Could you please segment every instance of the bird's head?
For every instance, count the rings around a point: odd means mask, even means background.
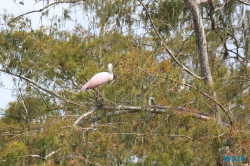
[[[109,73],[113,73],[113,66],[110,62],[108,65],[108,69]]]

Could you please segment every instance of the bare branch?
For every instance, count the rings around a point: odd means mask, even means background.
[[[24,16],[32,13],[41,12],[50,7],[58,4],[69,3],[75,3],[85,1],[83,0],[67,0],[69,1],[65,0],[60,0],[62,1],[56,1],[43,7],[43,8],[37,10],[33,10],[20,15],[14,18],[9,22],[8,21],[8,25],[18,19],[19,19]]]
[[[62,149],[60,148],[58,149],[53,151],[44,157],[45,161],[46,160],[50,157]]]
[[[38,158],[45,159],[39,155],[25,155],[21,157],[29,157]]]
[[[248,2],[246,2],[242,0],[236,0],[239,2],[246,5],[250,5],[250,3]]]
[[[98,110],[117,110],[113,112],[108,112],[105,116],[110,117],[119,115],[123,114],[134,113],[141,112],[139,111],[146,110],[150,112],[150,113],[161,114],[167,113],[182,114],[190,116],[196,118],[204,120],[212,120],[213,118],[208,116],[204,113],[200,112],[201,113],[193,112],[191,111],[193,110],[186,110],[186,107],[180,107],[176,108],[171,106],[161,106],[157,105],[141,107],[139,106],[123,106],[119,105],[121,106],[107,106],[97,107],[93,107],[87,112],[82,115],[74,122],[73,126],[77,126],[78,123],[80,123],[80,121],[84,119],[88,116],[92,114]],[[103,116],[104,115],[98,115],[88,119],[88,121],[95,121],[100,120]]]
[[[12,78],[14,82],[14,84],[18,92],[18,96],[20,97],[21,101],[26,113],[27,116],[28,112],[27,108],[25,104],[25,101],[21,92],[20,88],[18,87],[14,78],[14,76],[12,76]],[[25,115],[23,118],[26,119]]]
[[[43,158],[42,156],[38,155],[24,155],[21,157],[28,157],[39,158],[45,160],[46,160],[50,157],[62,149],[60,148],[58,149],[53,151],[47,155]]]
[[[76,126],[81,120],[85,118],[89,115],[96,111],[97,109],[97,107],[92,107],[90,111],[87,112],[82,115],[74,122],[74,126]]]
[[[68,103],[69,103],[80,106],[81,107],[85,108],[86,106],[83,105],[75,102],[68,99],[63,98],[62,96],[45,88],[41,86],[32,80],[22,75],[20,75],[13,73],[12,72],[1,69],[0,68],[0,72],[3,72],[9,74],[13,76],[19,77],[21,79],[26,81],[32,85],[36,88],[46,92],[47,93],[56,97],[67,102]]]
[[[190,137],[185,135],[177,135],[173,134],[169,136],[174,137],[181,137],[186,138],[190,140],[192,140],[194,139]]]
[[[161,114],[166,113],[182,114],[186,115],[203,120],[210,120],[215,119],[205,114],[207,113],[199,112],[197,113],[196,111],[192,112],[192,110],[188,110],[187,107],[179,107],[175,108],[171,106],[163,106],[155,105],[153,106],[140,107],[138,106],[120,106],[116,107],[112,106],[104,106],[101,108],[99,109],[104,110],[118,110],[114,112],[110,112],[105,115],[108,117],[115,116],[120,114],[135,113],[142,111],[143,109],[147,110],[151,113]],[[96,120],[98,120],[103,117],[101,116],[103,115],[99,115],[91,119],[91,121]],[[231,126],[228,124],[224,123],[218,123],[227,126]],[[226,113],[228,116],[228,111]],[[170,110],[174,110],[175,111],[170,111]],[[232,123],[231,120],[230,123]]]

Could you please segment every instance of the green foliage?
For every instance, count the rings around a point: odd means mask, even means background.
[[[158,4],[154,3],[150,6],[150,14],[153,19],[153,20],[158,28],[158,31],[161,33],[169,35],[171,31],[172,30],[176,29],[176,28],[178,25],[178,20],[183,13],[184,10],[186,6],[184,2],[180,0],[176,0],[172,1],[173,0],[168,1],[168,0],[166,1],[160,1]]]
[[[24,157],[22,156],[26,154],[27,154],[28,150],[26,146],[26,145],[21,142],[16,142],[12,141],[14,142],[9,142],[9,143],[5,145],[5,151],[3,151],[0,153],[1,165],[5,166],[10,165],[21,165],[23,161],[22,161]]]
[[[231,107],[230,113],[234,121],[234,125],[220,124],[214,120],[215,103],[201,92],[211,96],[213,91],[201,80],[196,79],[186,73],[169,57],[159,39],[151,31],[148,17],[137,1],[88,1],[82,6],[93,14],[93,26],[98,28],[99,33],[88,30],[78,24],[72,31],[62,31],[55,27],[41,27],[31,32],[29,30],[29,20],[15,21],[7,28],[0,32],[0,67],[1,71],[13,76],[15,85],[14,94],[16,98],[5,110],[5,116],[0,119],[0,165],[174,165],[216,165],[224,159],[219,150],[228,145],[230,149],[227,155],[242,155],[249,156],[249,111],[250,107],[249,86],[249,69],[247,58],[239,55],[234,57],[233,51],[226,50],[225,42],[231,43],[238,47],[240,53],[244,47],[247,56],[249,42],[242,37],[240,33],[249,36],[248,21],[239,29],[239,33],[226,27],[234,22],[222,18],[233,18],[238,5],[233,1],[227,1],[223,13],[213,13],[218,21],[217,29],[211,27],[210,7],[207,3],[201,6],[207,38],[209,59],[214,81],[214,89],[217,93],[218,101],[226,108]],[[147,6],[154,23],[161,34],[168,36],[165,40],[168,46],[179,61],[199,75],[200,67],[197,47],[190,16],[183,1],[150,1]],[[95,95],[95,90],[81,93],[80,87],[97,72],[106,71],[109,61],[113,64],[116,77],[112,85],[104,84],[101,88],[101,100],[97,103]],[[158,105],[169,106],[164,113],[152,112],[147,108],[149,97],[153,97]],[[131,112],[127,110],[102,110],[102,106],[140,106],[142,110]],[[98,110],[82,119],[77,126],[72,125],[79,116],[90,111],[95,105],[99,105]],[[139,35],[133,30],[138,22],[144,25],[142,33],[148,32],[144,35]],[[63,11],[64,21],[71,19],[71,12],[70,8]],[[223,123],[229,123],[227,114],[222,113],[222,119]],[[117,27],[111,30],[107,30],[112,24],[114,20]],[[10,20],[8,16],[4,15],[4,20]],[[183,87],[183,81],[189,85]],[[203,116],[211,118],[206,121]],[[236,34],[237,39],[230,36]],[[125,33],[123,28],[128,29]],[[233,57],[234,61],[228,58]],[[17,28],[22,25],[21,29]]]

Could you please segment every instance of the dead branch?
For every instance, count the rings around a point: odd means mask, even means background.
[[[46,160],[50,157],[62,149],[60,148],[58,149],[53,151],[44,157],[43,157],[40,155],[24,155],[21,157],[26,157],[39,158],[43,160]]]
[[[97,107],[93,107],[90,109],[91,110],[87,112],[82,115],[74,122],[74,126],[76,126],[81,120],[85,118],[89,115],[96,111],[97,109]]]
[[[44,157],[45,161],[46,160],[50,157],[62,149],[60,148],[58,149],[53,151]]]
[[[174,137],[179,137],[186,138],[190,140],[192,140],[194,139],[190,137],[185,135],[177,135],[173,134],[169,136]]]
[[[19,157],[29,157],[36,158],[45,159],[39,155],[24,155]]]
[[[86,118],[90,115],[99,110],[104,110],[108,111],[114,110],[113,112],[109,112],[105,114],[106,117],[119,116],[117,115],[132,113],[137,113],[142,111],[143,110],[151,112],[149,113],[160,114],[165,114],[169,113],[185,115],[189,116],[203,120],[211,120],[215,118],[209,116],[204,113],[191,112],[193,111],[191,110],[187,111],[186,108],[187,107],[181,107],[175,108],[171,106],[161,106],[155,105],[153,106],[147,106],[143,107],[137,106],[103,106],[99,108],[95,107],[93,107],[87,112],[82,115],[74,122],[74,126],[75,126],[82,120]],[[96,116],[89,118],[88,117],[88,121],[96,121],[101,119],[104,115],[96,115]]]

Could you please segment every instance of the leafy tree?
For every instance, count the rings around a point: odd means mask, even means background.
[[[249,42],[247,38],[249,31],[249,21],[247,7],[248,3],[240,1],[160,1],[81,1],[76,0],[48,2],[42,9],[31,12],[41,12],[42,16],[49,16],[51,7],[63,4],[71,4],[64,11],[62,16],[55,16],[52,26],[48,27],[43,26],[31,31],[31,22],[28,18],[28,12],[18,16],[12,16],[7,13],[2,15],[5,24],[0,33],[0,71],[13,77],[16,101],[9,103],[9,107],[5,110],[5,115],[0,121],[1,146],[0,165],[223,165],[223,155],[249,155],[249,100],[249,71],[248,52]],[[80,88],[95,73],[105,70],[109,62],[113,62],[116,78],[112,84],[101,86],[101,102],[97,104],[95,93],[95,89],[81,93]],[[77,25],[70,31],[60,29],[62,22],[71,21],[73,6],[82,10],[84,15],[90,15],[88,26]],[[220,110],[224,111],[215,119]],[[245,163],[250,162],[247,157]]]

